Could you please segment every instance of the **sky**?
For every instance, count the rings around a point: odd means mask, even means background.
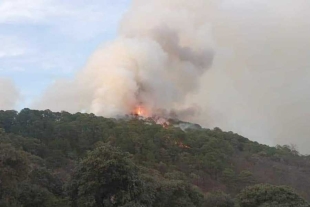
[[[91,53],[100,45],[114,38],[118,28],[118,24],[123,14],[128,8],[130,0],[88,0],[90,1],[78,0],[63,1],[61,0],[0,0],[0,78],[10,80],[15,87],[19,94],[20,99],[15,107],[19,109],[27,106],[46,89],[46,87],[59,78],[72,77],[77,70],[84,66]],[[11,108],[15,106],[11,105],[5,108]]]

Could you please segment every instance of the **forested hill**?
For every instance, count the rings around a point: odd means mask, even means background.
[[[27,207],[72,206],[134,206],[175,207],[216,206],[227,207],[236,205],[254,207],[255,205],[242,205],[242,199],[252,189],[245,187],[252,186],[273,189],[280,185],[286,185],[296,190],[297,194],[292,190],[284,188],[290,194],[310,200],[310,157],[301,155],[292,147],[286,146],[269,147],[250,140],[232,132],[225,132],[218,128],[212,129],[204,129],[197,126],[183,130],[179,126],[183,126],[176,122],[167,127],[155,124],[152,120],[140,120],[136,118],[118,120],[80,113],[72,114],[65,112],[55,113],[48,110],[42,111],[24,109],[20,112],[12,111],[0,111],[0,206],[23,206]],[[261,183],[268,183],[276,186],[256,186]],[[280,205],[281,206],[308,206],[308,204],[300,205]],[[284,202],[285,198],[281,197],[281,201],[276,202]]]

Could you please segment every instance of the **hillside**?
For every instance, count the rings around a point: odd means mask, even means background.
[[[218,128],[212,129],[206,129],[196,126],[185,129],[186,123],[179,122],[165,127],[157,124],[151,120],[127,119],[109,119],[91,114],[76,113],[72,114],[65,112],[55,113],[48,110],[42,111],[24,109],[20,112],[12,111],[0,111],[0,151],[1,157],[0,186],[1,198],[0,206],[6,206],[5,202],[10,202],[10,206],[19,206],[20,199],[24,200],[22,206],[78,206],[72,187],[76,182],[84,178],[78,176],[81,169],[85,173],[90,172],[78,167],[93,156],[100,159],[102,154],[109,152],[113,154],[117,147],[121,151],[112,158],[117,160],[128,155],[128,166],[134,165],[138,167],[141,174],[148,179],[152,178],[160,182],[170,182],[179,181],[191,187],[197,186],[199,191],[206,195],[211,192],[218,191],[226,192],[228,198],[233,198],[245,188],[260,183],[267,183],[275,185],[285,185],[294,188],[300,196],[310,201],[310,157],[299,154],[293,147],[285,146],[272,147],[260,144],[232,132],[225,132]],[[101,146],[109,146],[102,151],[98,150]],[[38,205],[30,203],[36,198]],[[184,192],[191,192],[185,188]],[[130,153],[125,155],[121,153]]]

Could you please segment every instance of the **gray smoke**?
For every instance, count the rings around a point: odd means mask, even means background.
[[[302,152],[310,152],[310,129],[308,125],[310,118],[309,106],[310,102],[310,0],[191,0],[134,0],[128,13],[124,16],[117,39],[94,53],[83,70],[72,80],[60,80],[48,89],[40,101],[36,103],[36,108],[49,108],[55,110],[84,111],[106,116],[129,113],[135,105],[142,103],[151,112],[165,109],[169,113],[186,109],[197,103],[200,113],[195,112],[189,117],[185,116],[186,121],[192,121],[208,127],[218,126],[226,130],[232,130],[249,137],[251,139],[270,144],[285,144],[296,143]],[[212,65],[211,70],[205,70]]]
[[[265,0],[222,0],[215,9],[216,13],[212,18],[213,32],[214,38],[217,42],[216,55],[212,69],[208,71],[202,79],[202,85],[195,99],[204,109],[199,122],[207,126],[213,127],[218,126],[226,130],[232,130],[257,141],[269,144],[296,144],[300,151],[304,153],[310,153],[310,130],[309,126],[310,118],[310,69],[310,1],[304,0],[275,0],[271,1]]]
[[[152,115],[159,110],[164,109],[171,113],[178,115],[183,119],[193,109],[191,103],[185,104],[186,97],[197,90],[199,86],[199,79],[211,65],[214,56],[212,48],[212,40],[210,34],[210,26],[207,21],[201,21],[206,18],[205,9],[208,5],[204,0],[199,0],[196,5],[186,1],[175,0],[167,2],[155,0],[148,1],[134,0],[129,11],[124,17],[120,27],[119,36],[112,42],[97,50],[92,56],[83,70],[79,72],[73,80],[58,80],[34,106],[41,109],[48,108],[54,110],[65,110],[73,112],[80,111],[90,112],[109,117],[130,113],[136,106],[142,104],[148,115]]]
[[[0,78],[0,110],[9,110],[14,109],[20,97],[19,91],[17,89],[12,81],[8,79],[2,78]]]

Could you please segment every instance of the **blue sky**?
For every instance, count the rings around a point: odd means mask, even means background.
[[[130,0],[69,0],[65,1],[61,0],[0,0],[0,77],[11,78],[19,90],[22,98],[18,106],[20,108],[28,106],[34,98],[40,95],[48,85],[50,85],[55,79],[72,77],[76,71],[82,68],[91,54],[99,45],[112,39],[116,36],[118,24],[123,14],[128,8],[130,4]]]

